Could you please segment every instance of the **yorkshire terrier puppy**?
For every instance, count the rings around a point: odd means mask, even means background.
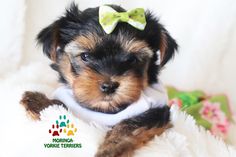
[[[121,111],[134,102],[138,100],[142,91],[148,86],[158,82],[158,76],[160,71],[164,66],[172,57],[177,49],[177,45],[174,39],[169,35],[167,31],[149,11],[145,11],[146,25],[144,30],[137,29],[127,23],[119,22],[111,34],[106,33],[99,23],[99,7],[95,8],[89,8],[81,12],[76,5],[72,4],[65,14],[40,32],[37,37],[38,42],[42,45],[43,51],[52,61],[51,67],[59,73],[60,81],[70,87],[73,91],[76,100],[86,108],[99,112],[114,114]],[[164,105],[164,107],[153,108],[140,115],[124,120],[114,126],[107,134],[104,141],[99,148],[96,157],[125,157],[132,156],[134,150],[140,148],[149,141],[156,135],[161,135],[169,126],[170,114],[168,106]],[[53,104],[62,104],[57,100],[51,100],[41,93],[35,92],[25,92],[21,101],[29,114],[35,119],[39,119],[40,111]],[[125,12],[126,10],[119,6],[113,5],[108,5],[118,12]],[[160,64],[155,64],[158,59],[162,60]]]

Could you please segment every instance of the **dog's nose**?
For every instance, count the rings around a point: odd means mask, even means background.
[[[109,94],[114,93],[117,88],[119,87],[119,83],[118,82],[114,82],[110,81],[109,82],[105,82],[101,84],[100,89],[103,93]]]

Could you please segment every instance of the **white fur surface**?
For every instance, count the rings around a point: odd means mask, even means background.
[[[1,157],[43,157],[80,156],[92,157],[96,151],[97,147],[104,137],[106,129],[98,126],[91,126],[75,117],[60,107],[55,106],[47,109],[42,112],[42,122],[34,122],[27,118],[23,107],[18,104],[24,90],[35,90],[43,92],[49,95],[58,86],[54,83],[57,79],[55,75],[46,64],[40,63],[32,63],[27,66],[23,67],[17,72],[8,77],[8,79],[1,81],[0,86],[1,105],[2,105],[0,117],[1,121],[0,138],[1,139],[0,146],[1,149],[0,154]],[[231,146],[227,146],[220,140],[215,138],[203,129],[199,129],[192,118],[172,108],[172,120],[174,127],[159,137],[155,137],[147,146],[135,152],[135,157],[152,157],[156,156],[169,157],[221,157],[236,157],[236,150]],[[48,129],[51,127],[52,123],[60,114],[66,114],[70,120],[74,122],[78,130],[76,137],[82,144],[82,149],[47,149],[43,148],[43,143],[47,143],[52,137],[48,134]]]

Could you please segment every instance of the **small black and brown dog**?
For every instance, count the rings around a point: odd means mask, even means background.
[[[137,29],[126,23],[119,23],[111,34],[106,34],[99,23],[98,15],[99,7],[95,8],[89,8],[83,11],[78,10],[77,5],[72,4],[63,16],[41,31],[37,37],[38,42],[42,45],[43,51],[53,62],[51,67],[59,73],[60,77],[60,81],[71,87],[78,102],[81,102],[85,107],[99,112],[114,113],[118,112],[139,99],[141,92],[145,87],[158,82],[158,73],[174,54],[177,47],[175,40],[170,36],[166,30],[152,14],[148,11],[145,12],[147,24],[143,31]],[[169,109],[166,105],[165,107],[151,109],[138,116],[123,121],[114,126],[107,134],[104,141],[99,148],[96,157],[125,157],[132,156],[134,150],[140,148],[149,141],[156,135],[163,133],[169,126],[170,114]],[[29,114],[35,119],[39,119],[40,111],[53,104],[62,104],[57,100],[50,100],[43,94],[36,92],[25,92],[21,101]],[[122,12],[126,11],[122,7],[114,5],[109,5],[118,12]],[[161,59],[160,65],[156,63],[157,59]],[[160,54],[155,52],[160,51]]]

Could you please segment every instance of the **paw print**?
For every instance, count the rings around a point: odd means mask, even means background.
[[[73,136],[76,131],[77,133],[77,128],[74,127],[74,124],[67,124],[67,126],[68,127],[64,128],[64,133],[68,134],[66,135],[69,136]]]
[[[62,129],[59,129],[59,125],[56,124],[55,126],[53,123],[52,128],[53,129],[49,129],[49,133],[53,135],[51,136],[60,136],[60,134],[62,131]]]
[[[69,118],[67,121],[66,118],[67,120],[66,115],[62,115],[64,116],[60,115],[59,117],[59,121],[57,120],[56,119],[56,124],[60,126],[58,127],[66,127],[68,125],[69,121]]]

